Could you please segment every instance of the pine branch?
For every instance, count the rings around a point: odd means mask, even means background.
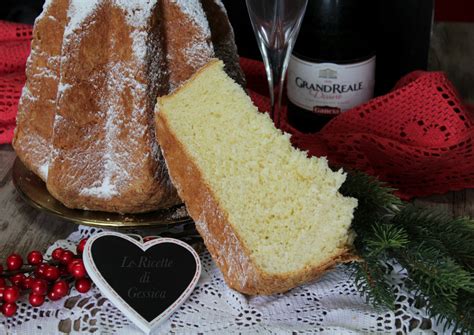
[[[454,325],[458,329],[462,332],[468,332],[470,328],[472,334],[472,329],[474,329],[474,294],[461,291],[458,296],[457,311],[460,321]]]
[[[378,222],[381,216],[392,213],[405,205],[394,193],[395,189],[389,187],[384,183],[380,181],[376,178],[363,173],[359,171],[351,171],[347,176],[346,182],[342,186],[340,191],[343,195],[356,198],[358,199],[359,204],[354,216],[353,225],[355,229],[366,229],[371,226],[374,222]]]
[[[391,286],[387,273],[389,273],[388,264],[378,260],[371,260],[365,259],[364,262],[355,262],[350,264],[351,269],[355,284],[359,291],[365,293],[366,301],[374,306],[375,308],[380,309],[386,307],[394,311],[396,297]]]
[[[367,245],[367,248],[369,252],[367,256],[373,258],[373,257],[378,258],[387,258],[387,254],[395,250],[402,249],[409,244],[408,236],[406,232],[403,228],[391,225],[385,224],[374,224],[372,234],[368,236],[371,237],[366,241]]]
[[[364,262],[351,265],[356,284],[360,291],[364,293],[369,301],[377,307],[383,306],[393,309],[395,296],[391,289],[390,273],[392,269],[389,262],[396,261],[407,270],[409,287],[413,290],[415,299],[423,303],[428,313],[440,321],[444,321],[447,327],[453,326],[456,330],[474,333],[474,220],[467,218],[452,219],[449,215],[438,210],[424,209],[405,203],[393,194],[393,190],[375,178],[359,172],[351,172],[341,190],[344,195],[354,197],[360,201],[355,213],[352,226],[357,235],[354,245]]]
[[[382,182],[375,177],[366,174],[359,171],[350,171],[345,182],[341,188],[341,193],[348,196],[356,197],[362,205],[359,209],[366,211],[370,209],[378,209],[393,206],[400,206],[404,203],[393,193],[395,189],[388,187],[386,183]]]
[[[451,256],[451,257],[464,266],[472,270],[474,267],[474,221],[467,218],[459,218],[453,219],[446,213],[439,210],[417,208],[416,206],[410,205],[395,216],[392,223],[395,225],[402,226],[409,232],[413,239],[421,240]]]
[[[368,301],[378,308],[385,306],[393,310],[395,305],[395,295],[392,289],[391,284],[390,276],[392,269],[389,263],[392,258],[391,253],[394,250],[403,249],[408,242],[406,232],[402,229],[382,223],[374,223],[371,231],[368,232],[363,239],[359,234],[357,238],[361,247],[357,250],[364,261],[360,263],[353,264],[354,276],[355,282],[360,292],[365,292]]]

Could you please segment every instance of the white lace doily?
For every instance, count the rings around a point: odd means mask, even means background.
[[[397,311],[377,311],[365,303],[365,298],[360,296],[345,266],[338,267],[313,283],[294,289],[287,293],[266,297],[248,297],[228,288],[224,282],[220,272],[207,252],[202,252],[201,257],[203,268],[200,280],[191,296],[155,333],[164,334],[307,334],[312,333],[335,334],[385,333],[390,334],[420,333],[424,334],[443,333],[443,326],[428,318],[422,309],[417,308],[416,304],[404,286],[404,274],[396,269],[393,273],[393,287],[397,294]],[[139,330],[94,287],[86,294],[80,294],[73,289],[69,297],[56,302],[48,302],[39,308],[34,308],[28,305],[24,296],[20,302],[17,315],[11,319],[0,316],[0,334],[22,334],[49,335],[66,333],[77,334],[91,333],[100,334],[142,334]],[[97,229],[80,226],[78,231],[71,234],[67,240],[57,241],[48,251],[47,256],[55,248],[59,246],[73,250],[79,240],[97,232]]]

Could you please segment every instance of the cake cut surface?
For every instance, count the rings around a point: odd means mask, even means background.
[[[196,223],[207,247],[221,269],[228,284],[236,290],[250,294],[267,294],[285,291],[314,278],[337,262],[350,258],[352,238],[350,226],[357,203],[356,199],[343,197],[338,191],[345,179],[342,171],[332,172],[325,158],[307,158],[306,153],[293,148],[287,135],[276,129],[267,114],[260,113],[242,88],[226,75],[221,62],[213,61],[200,70],[191,80],[173,94],[158,99],[157,110],[157,135],[174,184]]]
[[[220,54],[237,80],[243,81],[243,75],[239,67],[233,32],[220,0],[205,1],[201,0],[46,0],[42,13],[35,22],[32,50],[27,66],[27,80],[19,105],[16,130],[13,145],[19,157],[27,167],[43,179],[50,193],[67,207],[123,213],[138,213],[169,207],[181,202],[170,180],[155,138],[154,109],[157,97],[169,93],[178,87],[214,56]],[[207,16],[212,10],[215,15],[209,21]]]

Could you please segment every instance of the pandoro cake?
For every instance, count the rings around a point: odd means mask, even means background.
[[[248,294],[271,294],[285,291],[315,278],[335,264],[352,259],[351,248],[353,237],[350,227],[357,200],[342,196],[338,191],[345,179],[343,171],[331,171],[325,158],[307,157],[306,153],[292,147],[288,135],[276,129],[268,115],[259,112],[243,89],[226,74],[221,61],[213,60],[173,94],[159,98],[156,108],[156,123],[157,137],[167,164],[171,178],[204,240],[205,245],[220,268],[228,285],[235,290]]]
[[[18,156],[27,167],[44,180],[50,193],[67,207],[83,209],[125,213],[140,213],[168,207],[181,203],[169,178],[155,138],[153,112],[157,96],[170,93],[213,57],[222,58],[230,75],[240,82],[244,82],[237,55],[233,32],[221,0],[46,0],[42,14],[37,18],[33,32],[32,51],[27,64],[27,81],[20,100],[13,146]]]

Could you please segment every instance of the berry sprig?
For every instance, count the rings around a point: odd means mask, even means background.
[[[90,290],[92,283],[88,276],[82,259],[82,255],[87,239],[82,239],[76,247],[76,253],[62,248],[57,248],[51,253],[52,261],[45,261],[41,252],[35,250],[30,252],[26,257],[27,264],[24,264],[23,258],[19,255],[15,253],[8,256],[6,260],[6,270],[0,263],[0,311],[4,316],[9,317],[14,316],[18,308],[16,303],[22,294],[28,294],[28,299],[31,306],[38,307],[42,305],[46,299],[53,301],[58,300],[68,295],[71,287],[73,284],[79,293],[85,293]]]

